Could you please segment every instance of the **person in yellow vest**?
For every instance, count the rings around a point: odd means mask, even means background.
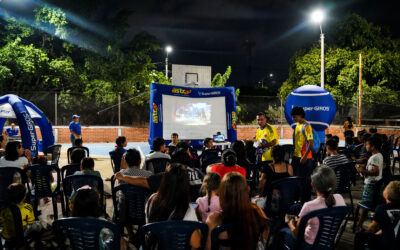
[[[273,160],[271,155],[271,151],[272,147],[278,144],[279,144],[277,131],[276,130],[273,126],[267,123],[267,118],[265,113],[261,112],[259,112],[256,117],[257,122],[259,126],[259,127],[256,132],[256,143],[259,142],[257,147],[257,151],[261,151],[262,154],[261,159],[262,162],[268,162]]]
[[[291,113],[292,119],[297,123],[295,128],[294,135],[294,144],[295,148],[292,160],[292,165],[295,175],[299,176],[304,178],[305,182],[303,197],[307,202],[311,196],[311,174],[314,168],[314,164],[312,152],[313,144],[314,143],[313,138],[312,126],[305,120],[305,112],[303,108],[299,106],[292,107]]]

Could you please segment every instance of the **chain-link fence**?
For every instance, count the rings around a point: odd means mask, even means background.
[[[286,120],[284,114],[284,106],[287,99],[274,96],[239,96],[237,103],[238,109],[239,124],[256,124],[255,118],[258,112],[263,111],[270,117],[271,123],[276,124],[280,124],[281,122],[286,125]],[[378,94],[371,95],[363,95],[363,99],[368,100],[368,103],[362,102],[361,109],[362,125],[391,125],[395,126],[400,125],[400,100],[398,100],[393,103],[384,103],[385,98],[383,96],[380,103]],[[354,96],[341,98],[349,101],[345,104],[336,104],[336,115],[333,124],[343,124],[347,117],[351,117],[353,121],[357,124],[359,115],[358,100],[352,102],[349,100],[354,100]],[[371,99],[377,100],[372,102]]]
[[[44,112],[53,125],[68,125],[73,114],[80,114],[82,125],[113,126],[121,125],[126,126],[147,127],[149,119],[149,106],[148,102],[149,98],[145,96],[140,97],[141,101],[138,101],[139,97],[127,97],[121,94],[119,102],[117,97],[114,101],[106,103],[101,103],[94,97],[90,98],[79,93],[62,94],[53,92],[25,92],[21,93],[13,93],[31,102]],[[286,99],[274,96],[250,96],[240,95],[237,101],[237,111],[239,124],[256,124],[255,119],[258,112],[263,111],[267,113],[273,124],[286,124],[286,120],[284,114],[284,107]],[[377,102],[367,104],[363,102],[362,109],[362,124],[381,125],[400,125],[400,104],[395,104],[381,103]],[[351,117],[355,123],[358,121],[358,106],[357,101],[350,104],[337,105],[337,111],[333,124],[343,124],[347,117]],[[371,98],[364,96],[366,100]],[[353,96],[347,99],[352,100]]]

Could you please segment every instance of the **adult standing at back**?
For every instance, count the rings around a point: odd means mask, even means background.
[[[261,151],[262,153],[261,160],[262,162],[271,161],[273,160],[271,155],[271,151],[272,147],[278,144],[279,144],[277,132],[275,128],[271,125],[267,123],[267,117],[265,113],[263,112],[259,112],[256,117],[257,122],[259,126],[256,133],[256,140],[257,142],[262,141],[262,143],[259,143],[257,151]]]
[[[312,128],[310,124],[305,120],[305,112],[303,108],[299,106],[295,106],[291,111],[291,115],[293,120],[297,123],[295,128],[294,135],[294,144],[295,148],[294,153],[292,160],[292,164],[295,175],[305,178],[304,194],[304,198],[307,202],[310,198],[311,194],[310,177],[312,172],[314,168],[314,164],[313,159],[312,150],[314,142]]]
[[[18,128],[15,127],[15,123],[11,123],[11,128],[8,128],[6,129],[8,136],[16,136],[20,133],[19,132]]]
[[[81,117],[75,114],[72,116],[72,120],[69,125],[70,135],[71,142],[73,148],[75,145],[75,141],[76,139],[80,139],[82,138],[81,133],[81,126],[79,121]]]
[[[354,124],[351,118],[352,117],[347,117],[347,119],[344,123],[344,135],[345,137],[348,136],[354,137]]]

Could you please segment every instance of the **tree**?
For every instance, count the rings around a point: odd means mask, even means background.
[[[224,74],[219,73],[215,74],[213,78],[211,83],[211,87],[224,87],[228,80],[230,76],[232,71],[231,70],[231,66],[228,66]]]
[[[337,37],[333,37],[336,44],[328,44],[325,56],[325,87],[333,96],[338,105],[344,105],[355,104],[357,100],[359,80],[359,54],[363,55],[363,94],[365,103],[380,103],[399,104],[398,93],[400,86],[397,84],[400,80],[400,54],[398,49],[392,50],[396,43],[388,37],[388,32],[368,22],[364,19],[354,14],[345,18],[338,25],[338,30]],[[280,95],[287,97],[294,89],[307,84],[314,85],[320,85],[320,50],[319,45],[314,45],[308,50],[301,50],[297,51],[290,61],[289,74],[289,78],[285,81],[280,89]]]

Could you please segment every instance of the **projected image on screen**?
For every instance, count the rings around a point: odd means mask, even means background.
[[[226,136],[226,116],[225,97],[203,98],[194,98],[163,95],[162,100],[163,105],[162,109],[163,125],[163,132],[164,138],[169,139],[172,133],[178,133],[180,139],[203,139],[207,137],[211,137],[218,132],[220,132]]]
[[[206,125],[211,123],[211,105],[207,103],[201,102],[199,103],[191,103],[185,104],[181,106],[176,106],[175,113],[175,120],[177,124],[194,126],[197,125]]]

